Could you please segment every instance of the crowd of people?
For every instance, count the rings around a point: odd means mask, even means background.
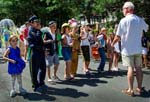
[[[96,32],[94,32],[89,23],[85,23],[79,27],[78,22],[74,19],[69,20],[69,22],[62,24],[61,29],[61,39],[57,39],[57,25],[56,21],[50,21],[48,24],[47,31],[42,31],[40,22],[38,17],[35,15],[29,18],[28,22],[26,22],[25,27],[22,31],[20,35],[20,41],[24,42],[25,47],[24,54],[24,60],[22,60],[21,52],[18,46],[17,48],[17,43],[19,39],[17,35],[12,35],[6,39],[9,43],[9,45],[6,50],[4,54],[3,58],[8,61],[8,72],[11,76],[12,80],[12,89],[10,93],[11,97],[16,95],[15,86],[15,81],[17,78],[19,86],[19,90],[22,94],[26,93],[25,89],[22,86],[22,82],[21,75],[25,66],[25,62],[29,61],[30,73],[31,75],[32,87],[34,91],[40,91],[46,88],[45,81],[46,73],[47,71],[48,82],[56,81],[60,80],[56,73],[59,69],[59,65],[58,46],[61,42],[62,49],[62,53],[63,59],[65,63],[64,74],[64,79],[67,81],[74,81],[77,73],[78,65],[78,61],[79,53],[81,53],[83,57],[83,70],[85,74],[89,77],[91,73],[89,68],[91,57],[95,58],[92,48],[96,48],[98,55],[100,59],[99,64],[97,67],[97,73],[102,74],[104,70],[107,57],[109,62],[109,67],[107,70],[110,72],[115,71],[119,71],[118,62],[121,55],[122,59],[124,65],[128,67],[128,72],[127,76],[128,78],[129,88],[124,90],[123,89],[123,93],[133,96],[134,95],[133,86],[133,78],[134,80],[133,74],[136,70],[136,74],[138,85],[136,89],[140,94],[142,91],[142,80],[143,78],[141,69],[142,61],[143,57],[143,63],[144,67],[147,67],[147,57],[148,47],[147,40],[144,35],[143,31],[147,32],[148,27],[144,20],[134,14],[133,15],[134,7],[133,2],[126,2],[123,7],[123,11],[124,17],[117,26],[115,26],[114,30],[108,33],[108,29],[103,27]],[[50,70],[53,65],[55,70],[51,76],[51,70]],[[143,32],[143,37],[141,36]],[[143,50],[141,49],[143,45]]]

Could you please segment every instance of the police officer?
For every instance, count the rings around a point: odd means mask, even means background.
[[[40,25],[41,27],[39,20],[37,16],[33,16],[29,18],[29,22],[31,27],[30,26],[29,31],[28,38],[29,46],[31,49],[30,64],[29,62],[30,66],[30,70],[32,83],[32,88],[33,86],[34,91],[37,91],[45,85],[44,81],[45,79],[46,69],[45,56],[43,42],[42,36],[42,32],[40,30]]]

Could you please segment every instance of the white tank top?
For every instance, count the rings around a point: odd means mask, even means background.
[[[67,45],[70,45],[72,42],[72,40],[70,36],[68,35],[64,35],[66,34],[62,35],[62,40],[65,36],[67,39]]]
[[[90,43],[88,37],[89,39],[89,34],[86,32],[85,31],[83,37],[87,39],[81,40],[81,41],[80,45],[83,46],[90,46]]]

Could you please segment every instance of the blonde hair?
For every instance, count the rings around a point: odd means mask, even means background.
[[[11,35],[8,41],[9,41],[9,43],[14,39],[16,39],[18,42],[18,36],[16,34],[12,34],[14,35]]]
[[[108,30],[104,27],[99,30],[99,34],[104,33],[102,32],[106,31]]]

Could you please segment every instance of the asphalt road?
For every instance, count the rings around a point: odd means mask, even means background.
[[[23,73],[23,85],[25,89],[27,89],[28,93],[27,95],[21,96],[19,95],[13,98],[9,97],[10,85],[10,77],[7,73],[7,63],[2,63],[0,60],[0,102],[150,102],[150,70],[146,69],[143,69],[144,75],[143,86],[145,87],[145,91],[143,95],[142,96],[138,96],[132,97],[126,95],[121,92],[122,89],[127,88],[127,84],[126,75],[127,69],[121,65],[121,61],[119,64],[119,68],[122,70],[118,73],[108,74],[109,73],[104,73],[104,75],[100,74],[101,75],[97,74],[96,69],[98,65],[98,62],[91,61],[90,68],[92,69],[92,73],[91,78],[87,78],[84,74],[82,70],[82,57],[80,57],[78,70],[78,74],[76,78],[76,82],[65,82],[63,78],[64,66],[64,61],[62,60],[61,59],[59,68],[58,73],[59,78],[63,80],[55,84],[53,83],[48,83],[46,78],[45,82],[49,87],[47,91],[42,94],[41,93],[33,92],[31,87],[31,83],[28,62],[26,68]],[[107,61],[105,68],[106,71],[108,68],[108,63]],[[136,88],[136,83],[134,85]]]

